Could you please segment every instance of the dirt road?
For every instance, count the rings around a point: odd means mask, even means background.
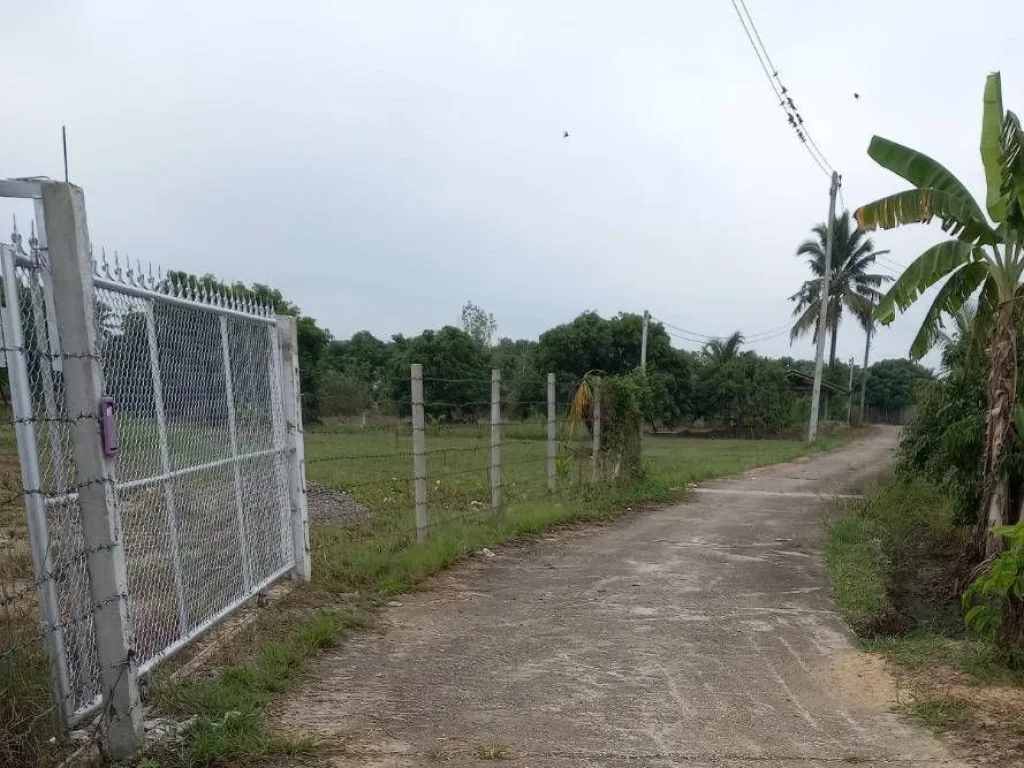
[[[896,431],[883,430],[843,450],[710,484],[690,502],[595,529],[559,533],[522,547],[501,549],[493,558],[477,557],[384,613],[379,630],[350,639],[339,652],[325,658],[278,715],[285,728],[324,739],[327,762],[339,766],[483,765],[499,757],[512,767],[561,768],[584,766],[782,766],[804,768],[837,764],[959,766],[932,736],[897,721],[890,709],[894,689],[881,667],[852,650],[852,639],[832,605],[820,555],[820,493],[837,492],[882,469],[890,459]]]

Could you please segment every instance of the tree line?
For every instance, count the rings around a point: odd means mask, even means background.
[[[546,413],[546,375],[556,374],[559,402],[566,405],[572,386],[590,372],[618,375],[635,370],[640,363],[643,316],[625,311],[607,319],[590,310],[541,334],[537,340],[501,338],[493,344],[494,318],[468,303],[461,327],[447,326],[411,337],[398,334],[385,341],[364,330],[339,341],[314,325],[299,340],[303,379],[305,416],[309,421],[368,413],[408,415],[410,364],[424,365],[426,411],[432,418],[451,420],[469,419],[486,414],[490,395],[490,370],[500,369],[505,407],[512,417],[525,418]],[[648,329],[647,378],[651,390],[646,420],[653,426],[671,428],[695,424],[725,427],[738,433],[770,434],[804,423],[810,405],[806,385],[792,372],[813,373],[813,361],[788,358],[771,359],[743,349],[742,336],[712,341],[698,353],[675,348],[663,324],[651,322]],[[896,411],[914,403],[916,381],[931,376],[928,370],[904,360],[888,360],[872,365],[868,375],[867,405]],[[837,388],[846,390],[850,368],[839,362],[830,368],[827,380]],[[832,398],[832,417],[846,420],[846,395]],[[855,393],[861,378],[855,375]]]

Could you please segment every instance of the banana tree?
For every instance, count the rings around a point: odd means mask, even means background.
[[[1009,490],[1004,461],[1013,430],[1013,413],[1016,396],[1016,331],[1012,318],[1014,301],[1022,295],[1021,279],[1024,268],[1024,135],[1016,115],[1003,109],[1000,74],[992,73],[985,83],[980,150],[986,178],[986,206],[991,222],[963,184],[942,165],[922,153],[875,135],[867,152],[878,163],[911,183],[914,187],[861,206],[854,215],[864,231],[939,220],[949,238],[925,250],[896,281],[876,308],[875,318],[888,325],[898,311],[905,311],[929,288],[943,281],[913,342],[910,356],[920,358],[939,340],[943,313],[954,314],[978,292],[980,314],[991,318],[987,352],[989,368],[987,429],[983,470],[982,502],[978,512],[976,542],[978,554],[992,555],[1002,550],[1004,540],[992,531],[1008,521]]]

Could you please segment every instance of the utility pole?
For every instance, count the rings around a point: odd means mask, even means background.
[[[862,375],[860,399],[860,424],[864,424],[865,412],[866,383],[868,372],[868,362],[872,332],[874,327],[873,313],[874,309],[874,299],[872,298],[870,307],[869,320],[866,332],[866,340]]]
[[[821,393],[825,339],[827,332],[827,314],[833,244],[836,197],[840,184],[839,174],[833,171],[830,188],[830,198],[825,249],[825,262],[820,295],[820,308],[818,326],[816,356],[810,418],[808,433],[808,442],[812,442],[816,439],[819,411],[819,402]]]
[[[848,411],[847,415],[848,425],[852,424],[853,386],[855,360],[852,356],[849,361],[849,366],[850,370],[849,374],[848,393]]]
[[[641,355],[640,366],[642,370],[646,369],[647,350],[648,330],[650,315],[649,311],[645,310],[643,317],[642,335],[641,344]]]
[[[650,316],[649,310],[645,310],[643,317],[640,366],[642,371],[646,371],[647,350],[648,342],[648,331]],[[639,425],[639,431],[638,435],[640,454],[641,457],[640,462],[642,467],[643,460],[644,428],[643,417],[641,417]]]

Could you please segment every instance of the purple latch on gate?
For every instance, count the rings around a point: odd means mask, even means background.
[[[109,458],[115,457],[118,452],[118,443],[115,401],[113,397],[107,396],[101,398],[99,416],[102,447],[104,455]]]

